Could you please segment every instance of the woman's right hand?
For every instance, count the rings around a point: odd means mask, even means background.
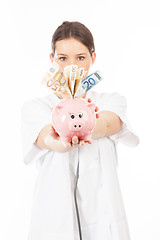
[[[72,139],[73,140],[69,143],[70,142],[66,143],[63,142],[64,146],[66,149],[66,150],[70,150],[75,147],[79,147],[77,146],[79,145],[83,146],[85,143],[85,141],[79,140],[80,139],[76,136],[73,136]],[[51,124],[50,131],[50,135],[55,139],[61,141],[60,138],[59,134],[58,134],[52,125]],[[90,143],[89,140],[88,143]]]
[[[79,143],[79,140],[77,136],[73,136],[71,143],[68,142],[67,144],[61,141],[59,134],[58,134],[52,125],[51,124],[49,134],[56,140],[62,143],[65,149],[65,151],[69,151],[70,150],[74,147],[77,147]]]

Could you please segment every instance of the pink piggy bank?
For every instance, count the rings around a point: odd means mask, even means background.
[[[91,133],[94,127],[95,127],[96,119],[96,115],[95,110],[96,106],[92,103],[88,103],[85,99],[80,98],[76,98],[72,99],[66,98],[67,99],[62,99],[55,107],[52,111],[52,123],[53,127],[60,136],[61,140],[68,146],[69,146],[73,136],[77,136],[80,140],[87,141],[91,141]]]

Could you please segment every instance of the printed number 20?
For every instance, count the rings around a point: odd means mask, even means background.
[[[95,85],[95,80],[92,78],[88,78],[90,79],[86,79],[88,80],[83,83],[83,84],[87,85],[87,89],[91,88],[91,86]]]

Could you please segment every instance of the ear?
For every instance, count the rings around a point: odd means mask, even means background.
[[[53,61],[53,55],[52,52],[49,56],[52,63],[53,63],[54,59]]]
[[[63,108],[62,106],[56,106],[55,109],[56,114],[59,114],[60,112]]]
[[[96,59],[96,53],[94,51],[92,54],[92,63],[93,65]]]
[[[96,105],[92,103],[88,104],[87,107],[88,107],[92,110],[91,111],[95,112]]]

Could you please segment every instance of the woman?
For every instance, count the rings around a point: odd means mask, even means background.
[[[96,121],[96,125],[92,133],[92,144],[86,143],[81,147],[77,137],[72,137],[72,145],[68,148],[64,146],[59,137],[51,127],[50,119],[51,109],[55,105],[60,101],[54,94],[28,102],[24,105],[22,110],[24,149],[24,159],[25,163],[34,162],[38,163],[39,169],[39,173],[35,188],[34,198],[30,228],[29,240],[76,240],[80,239],[87,240],[130,240],[125,213],[117,176],[116,167],[117,162],[116,149],[117,142],[121,142],[128,145],[133,146],[138,145],[138,138],[132,131],[129,126],[126,116],[126,102],[124,98],[118,94],[98,93],[90,90],[87,94],[82,95],[83,98],[91,98],[94,103],[99,107],[99,117]],[[82,24],[78,22],[64,22],[54,33],[52,39],[52,52],[50,55],[51,62],[55,62],[63,69],[67,66],[73,64],[83,67],[85,71],[89,72],[90,66],[95,62],[96,56],[93,37],[90,31]],[[77,175],[78,170],[79,180]],[[77,193],[75,190],[77,186]]]

